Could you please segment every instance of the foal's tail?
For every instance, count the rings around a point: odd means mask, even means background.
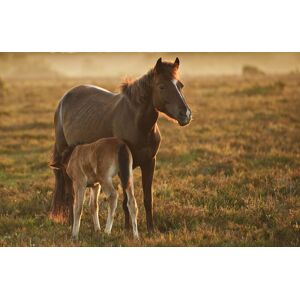
[[[119,176],[121,180],[122,187],[123,189],[127,189],[132,183],[132,155],[127,145],[125,143],[120,146],[118,154],[119,174]]]
[[[66,164],[70,158],[71,155],[76,146],[76,145],[72,146],[67,147],[57,159],[54,158],[52,162],[49,164],[50,168],[55,169],[62,169],[64,164]]]

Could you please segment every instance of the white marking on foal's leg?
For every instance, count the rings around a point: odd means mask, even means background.
[[[98,202],[99,194],[101,189],[100,185],[96,185],[96,186],[91,188],[90,197],[90,209],[93,221],[94,227],[95,232],[100,231],[99,214],[99,207]]]
[[[112,229],[115,212],[117,205],[118,195],[113,186],[111,182],[110,182],[105,185],[103,185],[103,189],[105,193],[108,197],[109,204],[108,209],[108,215],[105,229],[105,233],[110,234]]]
[[[139,237],[137,225],[137,221],[138,209],[132,186],[130,186],[126,191],[128,201],[127,204],[131,218],[132,223],[133,231],[134,238],[139,239]]]
[[[73,222],[72,237],[77,240],[78,238],[79,231],[81,218],[83,205],[85,192],[85,188],[81,186],[77,187],[74,187],[75,195],[73,209]]]
[[[108,234],[110,234],[112,229],[114,218],[115,212],[117,205],[118,195],[115,193],[114,193],[110,195],[109,200],[108,216],[106,225],[105,232]]]

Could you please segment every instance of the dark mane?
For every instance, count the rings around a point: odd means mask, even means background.
[[[121,85],[121,92],[129,98],[136,100],[143,99],[147,97],[151,93],[154,71],[152,68],[149,72],[140,78],[134,81],[135,80],[126,79]]]
[[[177,69],[175,68],[173,63],[169,62],[163,62],[161,67],[159,71],[154,68],[149,70],[148,73],[136,80],[126,79],[121,85],[121,92],[129,98],[137,100],[146,98],[151,92],[152,85],[153,81],[153,78],[157,72],[159,72],[159,75],[168,78],[173,79],[177,78]]]

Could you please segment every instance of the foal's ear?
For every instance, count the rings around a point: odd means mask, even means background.
[[[179,67],[180,62],[178,57],[176,57],[176,59],[173,65],[174,68],[178,69]]]
[[[162,67],[162,58],[159,58],[156,63],[155,68],[155,69],[157,72],[161,71]]]

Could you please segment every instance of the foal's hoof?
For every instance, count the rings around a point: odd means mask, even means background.
[[[135,241],[139,241],[140,239],[139,235],[134,235],[134,239]]]
[[[71,238],[73,242],[78,242],[78,236],[72,236],[72,238]]]
[[[111,235],[111,231],[106,229],[104,230],[105,234],[110,235]]]

